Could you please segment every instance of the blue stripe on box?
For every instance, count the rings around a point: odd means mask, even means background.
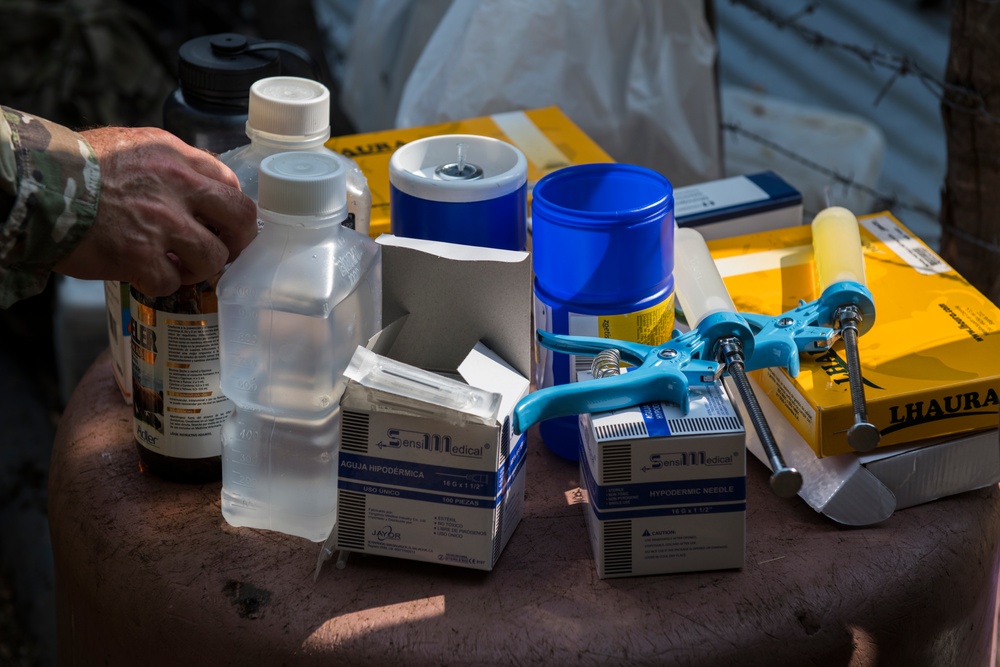
[[[588,492],[589,502],[599,511],[633,508],[663,507],[701,503],[720,503],[742,501],[746,501],[746,481],[745,476],[645,483],[606,485],[602,486],[597,484],[589,465],[581,464]]]

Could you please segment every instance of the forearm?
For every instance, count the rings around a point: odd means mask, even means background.
[[[6,307],[18,300],[42,291],[54,266],[74,248],[93,223],[97,212],[100,190],[100,171],[94,151],[81,135],[57,124],[5,107],[0,107],[3,113],[0,119],[0,253],[0,307]]]

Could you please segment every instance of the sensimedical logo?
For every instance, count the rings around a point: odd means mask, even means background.
[[[685,466],[725,466],[732,465],[737,459],[740,453],[736,452],[729,455],[707,455],[705,451],[690,451],[688,452],[676,452],[652,454],[649,456],[651,469],[658,469]]]
[[[438,452],[452,456],[481,459],[489,448],[489,443],[480,444],[454,444],[450,435],[411,431],[406,429],[390,428],[387,432],[387,439],[378,441],[375,446],[381,449],[416,449],[431,452]]]

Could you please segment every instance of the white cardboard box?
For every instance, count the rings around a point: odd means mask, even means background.
[[[727,178],[676,188],[674,192],[674,214],[676,224],[680,227],[690,227],[699,231],[706,240],[735,236],[799,225],[803,225],[803,198],[800,192],[771,170],[757,173]]]
[[[874,450],[866,454],[848,453],[819,458],[802,437],[764,394],[753,378],[749,379],[759,399],[762,411],[788,465],[796,468],[803,476],[803,486],[798,495],[816,511],[841,524],[856,526],[871,525],[888,519],[895,511],[959,493],[1000,483],[1000,429],[990,429],[957,436],[948,436]],[[754,430],[747,429],[747,448],[769,468],[768,460]]]
[[[598,576],[603,578],[740,568],[744,565],[746,499],[745,456],[745,431],[738,412],[720,381],[713,386],[692,388],[690,411],[686,416],[676,405],[661,402],[580,417],[584,448],[579,465],[584,486],[584,509]]]
[[[105,299],[108,321],[108,337],[114,376],[126,403],[132,405],[132,371],[130,325],[130,286],[128,282],[112,281],[104,281]]]
[[[344,423],[340,457],[336,549],[491,570],[523,514],[526,436],[513,436],[510,416],[518,400],[529,392],[531,344],[531,270],[529,253],[480,248],[383,235],[378,239],[383,251],[383,321],[389,323],[370,346],[376,353],[421,369],[463,379],[466,383],[503,396],[497,418],[484,422],[469,418],[465,413],[350,381],[341,402]]]

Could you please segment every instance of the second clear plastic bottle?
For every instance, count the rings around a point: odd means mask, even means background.
[[[238,178],[243,192],[253,199],[257,200],[260,162],[267,156],[283,152],[296,151],[322,152],[336,157],[345,167],[348,209],[353,217],[353,229],[366,234],[370,231],[371,193],[365,176],[355,161],[326,147],[325,143],[330,137],[330,93],[327,87],[313,80],[287,76],[275,76],[258,80],[250,87],[248,116],[245,126],[246,136],[251,142],[220,154],[220,160],[232,169]]]
[[[222,513],[231,525],[269,529],[319,542],[327,538],[335,524],[340,415],[339,402],[346,383],[342,375],[357,346],[364,343],[381,328],[381,257],[378,245],[367,236],[340,225],[347,216],[345,169],[341,162],[326,153],[295,152],[274,154],[261,161],[258,208],[262,231],[224,273],[218,285],[222,391],[236,406],[222,428]]]

